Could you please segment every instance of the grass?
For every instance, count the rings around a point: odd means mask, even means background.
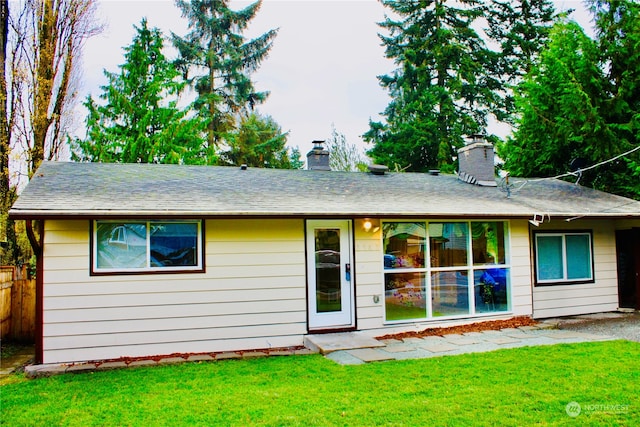
[[[2,424],[14,426],[27,425],[109,425],[200,425],[231,426],[259,425],[330,426],[420,425],[447,426],[504,425],[640,425],[640,367],[640,344],[626,341],[602,342],[519,348],[493,352],[427,359],[376,363],[356,366],[341,366],[318,355],[281,357],[173,365],[78,374],[70,374],[32,380],[21,378],[0,388]],[[583,410],[577,418],[569,417],[565,410],[569,402],[578,402]]]
[[[4,359],[12,356],[22,349],[24,346],[18,343],[13,342],[4,340],[6,341],[0,342],[0,359]]]

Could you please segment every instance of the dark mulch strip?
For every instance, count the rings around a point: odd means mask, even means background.
[[[226,352],[215,352],[193,353],[176,353],[160,355],[143,356],[135,357],[125,357],[110,359],[90,361],[86,362],[87,363],[96,365],[96,367],[106,363],[117,362],[122,362],[129,366],[133,362],[147,360],[158,362],[163,359],[172,358],[182,358],[186,360],[191,356],[198,355],[209,355],[215,359],[222,353],[235,353],[241,358],[243,354],[251,352],[262,353],[266,356],[273,353],[286,352],[293,352],[305,349],[305,346],[295,346],[293,347],[274,348],[266,349],[249,350]],[[70,366],[75,365],[75,363],[71,363]]]
[[[509,319],[481,322],[463,325],[448,327],[430,328],[420,331],[413,331],[394,334],[390,334],[377,337],[375,338],[379,340],[391,339],[418,338],[430,336],[441,336],[451,334],[460,334],[470,332],[479,332],[489,330],[497,330],[509,328],[515,328],[523,326],[533,326],[539,323],[527,316],[520,316]]]

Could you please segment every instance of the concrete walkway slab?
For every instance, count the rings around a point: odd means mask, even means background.
[[[528,346],[554,345],[564,343],[573,343],[619,339],[629,339],[640,342],[639,328],[640,312],[577,316],[585,326],[578,330],[562,329],[569,324],[574,328],[572,318],[548,319],[536,325],[502,329],[489,332],[468,332],[461,334],[451,334],[440,336],[377,340],[363,333],[355,332],[310,335],[304,338],[306,348],[275,349],[270,351],[258,350],[251,352],[228,352],[224,353],[185,355],[180,358],[168,356],[165,362],[224,360],[228,358],[235,359],[254,356],[272,356],[305,355],[321,352],[328,359],[344,365],[356,365],[377,361],[400,360],[436,357],[469,353],[494,351],[501,349]],[[29,377],[37,377],[69,372],[84,372],[88,371],[160,364],[157,360],[150,358],[126,363],[122,360],[72,364],[25,365],[25,374]],[[1,360],[0,385],[10,372],[23,366],[26,362],[22,360],[15,365],[8,360]],[[599,328],[597,322],[607,322],[608,327]],[[23,357],[29,358],[34,353],[32,348]]]
[[[398,340],[385,340],[381,346],[358,349],[337,350],[326,357],[338,363],[347,365],[360,364],[375,361],[402,360],[408,359],[427,358],[468,353],[488,352],[501,349],[527,346],[550,345],[614,339],[609,336],[554,329],[549,329],[545,326],[514,329],[496,330],[489,333],[477,332],[420,338],[414,337]]]
[[[345,332],[341,333],[333,333],[308,335],[304,337],[304,345],[313,350],[322,354],[328,354],[335,351],[370,348],[384,347],[385,343],[363,334],[355,332]]]
[[[387,345],[384,349],[385,351],[393,353],[405,352],[414,351],[417,349],[415,345],[403,344],[399,343],[401,344]]]
[[[448,342],[458,345],[470,345],[479,343],[481,340],[477,338],[467,336],[458,334],[452,334],[450,335],[444,335],[443,338]]]
[[[349,350],[346,352],[365,362],[384,361],[389,360],[393,360],[394,358],[393,356],[385,352],[376,350],[375,348],[364,348],[360,349]]]
[[[342,365],[361,365],[366,363],[347,351],[343,350],[341,351],[335,351],[330,353],[325,356],[326,358],[335,362]]]
[[[440,353],[452,351],[461,348],[458,346],[444,342],[442,343],[427,343],[419,346],[421,348],[433,353]]]
[[[501,345],[504,344],[511,344],[518,343],[521,341],[519,340],[511,337],[505,336],[492,336],[488,338],[487,337],[486,341]]]

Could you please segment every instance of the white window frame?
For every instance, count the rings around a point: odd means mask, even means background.
[[[535,258],[534,269],[535,267],[535,286],[541,286],[566,285],[593,283],[595,282],[593,236],[592,231],[538,231],[534,232]],[[563,278],[540,279],[539,252],[539,246],[538,239],[541,237],[562,237],[562,262]],[[587,236],[589,240],[590,266],[590,277],[572,279],[568,278],[568,270],[567,255],[566,236]]]
[[[92,228],[91,233],[91,275],[108,275],[143,274],[204,272],[203,220],[195,220],[187,219],[183,220],[177,219],[166,220],[160,219],[150,220],[128,219],[122,220],[95,220],[91,221]],[[98,223],[127,224],[144,224],[146,227],[146,266],[128,268],[124,267],[110,268],[104,268],[98,267]],[[154,267],[150,265],[151,257],[151,226],[158,223],[167,224],[167,223],[178,224],[197,224],[196,255],[196,265],[192,266],[166,266]]]
[[[509,220],[495,219],[481,219],[464,221],[456,220],[428,220],[411,218],[413,219],[395,219],[383,220],[382,223],[413,223],[417,222],[425,224],[425,266],[420,268],[403,268],[385,269],[383,257],[382,274],[382,296],[386,295],[385,285],[386,281],[385,274],[420,273],[425,273],[425,293],[427,300],[425,317],[412,319],[388,320],[385,306],[383,307],[384,319],[384,324],[397,324],[427,321],[440,321],[455,318],[483,317],[512,312],[512,297],[513,293],[510,277],[508,279],[507,311],[476,312],[474,284],[475,271],[493,268],[506,269],[511,274],[512,267],[511,262],[511,249],[510,244],[511,228]],[[442,267],[432,267],[430,263],[431,255],[429,227],[430,223],[466,223],[468,228],[467,255],[467,262],[466,266]],[[469,313],[444,316],[433,316],[433,309],[431,301],[431,273],[448,272],[464,271],[468,273]],[[498,222],[505,224],[504,238],[505,264],[473,264],[473,240],[471,232],[471,223]],[[381,230],[380,237],[384,240],[384,234]],[[384,241],[380,245],[384,248]]]

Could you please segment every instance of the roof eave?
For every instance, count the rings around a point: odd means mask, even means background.
[[[9,218],[16,220],[63,219],[88,219],[111,218],[115,219],[132,218],[180,218],[184,219],[199,218],[265,218],[269,217],[286,218],[328,217],[371,218],[427,218],[448,219],[483,218],[522,219],[530,218],[534,213],[511,213],[497,212],[491,213],[429,212],[326,212],[298,211],[206,211],[146,210],[142,211],[136,210],[42,210],[10,209]],[[557,212],[555,213],[544,213],[553,219],[562,219],[568,221],[580,219],[631,219],[640,218],[640,213],[593,213],[567,213]]]

